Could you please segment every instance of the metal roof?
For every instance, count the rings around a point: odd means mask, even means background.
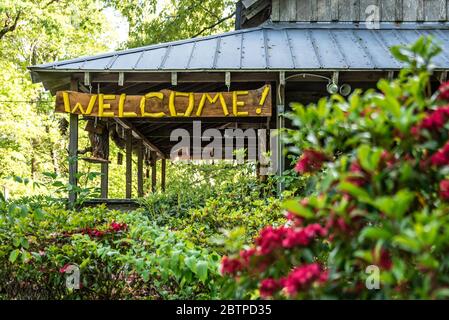
[[[440,40],[444,52],[434,60],[438,68],[449,69],[449,30],[447,24],[400,24],[382,24],[380,29],[374,30],[367,29],[365,25],[347,24],[329,24],[323,23],[301,24],[295,23],[279,24],[269,23],[256,28],[240,30],[217,35],[147,46],[138,48],[33,66],[29,69],[37,72],[44,71],[67,72],[107,71],[114,72],[202,71],[313,70],[381,70],[398,69],[402,66],[390,53],[389,46],[412,43],[424,35],[431,35]]]

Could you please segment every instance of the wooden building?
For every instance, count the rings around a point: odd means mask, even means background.
[[[313,102],[332,92],[340,91],[344,95],[350,94],[352,88],[372,88],[381,77],[392,77],[401,67],[388,50],[392,45],[412,43],[422,36],[432,35],[441,42],[443,53],[436,59],[437,71],[433,81],[437,83],[446,79],[449,66],[449,5],[447,0],[244,0],[237,2],[236,30],[221,34],[160,44],[29,67],[34,82],[42,82],[45,88],[55,94],[59,91],[59,107],[64,106],[64,91],[72,91],[88,94],[100,94],[93,104],[97,109],[101,100],[107,96],[119,106],[122,94],[142,96],[151,92],[183,92],[186,100],[190,93],[235,92],[254,90],[270,86],[269,104],[270,110],[258,113],[250,113],[240,116],[235,112],[198,117],[196,112],[187,112],[188,104],[184,103],[182,113],[161,112],[161,117],[145,116],[128,116],[118,113],[105,115],[86,112],[90,99],[75,112],[70,108],[61,111],[70,112],[70,155],[74,160],[78,152],[78,124],[80,115],[86,119],[98,118],[110,126],[122,127],[127,166],[126,185],[126,197],[131,199],[131,156],[133,148],[138,154],[138,196],[143,195],[143,163],[146,158],[152,167],[152,182],[156,179],[156,161],[162,161],[163,172],[173,144],[169,139],[171,130],[179,128],[191,130],[193,121],[202,120],[204,128],[280,128],[284,126],[284,114],[290,101]],[[102,198],[108,197],[108,163],[102,163]],[[285,165],[282,143],[278,143],[278,161],[281,175]],[[77,161],[71,161],[70,166],[70,182],[76,185]],[[194,96],[194,108],[198,107],[200,96]],[[69,196],[72,203],[75,199],[76,193]]]

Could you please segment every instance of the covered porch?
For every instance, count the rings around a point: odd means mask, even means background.
[[[165,171],[170,152],[176,143],[170,140],[170,133],[176,129],[185,129],[191,133],[193,121],[202,121],[202,129],[217,129],[222,131],[227,128],[280,129],[286,126],[284,115],[292,101],[307,104],[334,93],[349,95],[354,88],[373,88],[378,79],[392,77],[401,67],[390,52],[390,46],[415,42],[421,36],[432,35],[442,42],[443,52],[436,62],[438,67],[434,83],[446,80],[449,66],[449,33],[446,25],[436,24],[404,25],[382,24],[380,29],[368,29],[362,24],[334,24],[268,23],[259,27],[235,31],[213,36],[191,39],[57,62],[30,67],[34,82],[42,82],[45,88],[55,94],[59,91],[71,91],[89,94],[120,95],[141,95],[162,90],[172,90],[185,93],[224,92],[255,90],[267,85],[271,86],[269,115],[236,117],[219,115],[207,118],[192,116],[166,116],[157,118],[141,117],[95,117],[70,113],[69,184],[77,185],[79,147],[78,134],[80,120],[102,120],[108,129],[108,144],[110,130],[115,130],[123,144],[126,167],[124,203],[133,203],[133,199],[144,195],[144,179],[151,179],[151,191],[155,192],[158,178],[163,191],[166,187]],[[93,203],[110,203],[120,201],[108,198],[109,174],[109,163],[104,161],[101,165],[101,199],[96,199]],[[278,134],[276,146],[278,169],[277,174],[281,175],[286,166],[282,136]],[[132,176],[137,174],[137,194],[132,193]],[[76,191],[69,194],[69,203],[75,203],[77,195]],[[137,154],[137,169],[132,166],[132,153]],[[145,166],[151,169],[149,177],[145,175]],[[157,172],[157,164],[160,160],[161,173]],[[283,190],[280,182],[278,189]]]

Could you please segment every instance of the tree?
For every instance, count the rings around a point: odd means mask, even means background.
[[[12,175],[34,177],[43,171],[58,171],[66,165],[66,138],[62,138],[58,130],[58,116],[54,115],[52,97],[38,84],[32,84],[26,66],[51,61],[65,59],[107,50],[105,43],[112,43],[114,38],[106,38],[112,32],[104,12],[104,3],[97,0],[50,0],[44,1],[26,0],[22,1],[8,0],[0,0],[0,67],[2,71],[0,77],[0,178]]]
[[[109,4],[115,7],[127,18],[130,25],[129,41],[126,44],[127,47],[136,47],[145,45],[195,37],[209,35],[215,32],[226,31],[230,30],[233,25],[233,18],[235,14],[235,1],[231,0],[176,0],[160,1],[146,1],[142,3],[138,0],[127,0],[123,1],[113,0],[109,0]]]

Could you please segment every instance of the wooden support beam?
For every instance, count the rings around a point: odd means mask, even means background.
[[[165,192],[166,188],[166,159],[162,159],[161,162],[161,188],[162,192]]]
[[[144,145],[145,145],[151,150],[157,153],[157,154],[160,158],[164,158],[164,154],[159,150],[159,148],[152,143],[129,121],[125,119],[121,118],[114,118],[114,120],[124,128],[132,131],[132,135],[133,134],[138,138],[142,140]]]
[[[69,207],[72,208],[74,207],[77,199],[77,194],[76,190],[77,186],[78,164],[78,128],[79,118],[77,114],[70,114],[69,123],[69,183],[72,187],[68,195],[69,199]],[[71,81],[70,89],[73,91],[78,91],[78,83],[75,79]]]
[[[108,191],[109,171],[109,163],[106,162],[101,164],[101,198],[106,199],[108,198]],[[106,147],[105,145],[106,151],[106,159],[110,160],[109,159],[109,147],[110,149],[109,143],[110,145],[109,138],[109,131],[108,134],[108,138],[106,141]]]
[[[131,200],[132,196],[132,131],[126,128],[125,132],[125,136],[126,162],[126,198]]]
[[[156,192],[157,176],[157,171],[156,173],[157,167],[157,158],[155,152],[152,151],[151,154],[151,189],[153,193]]]
[[[143,155],[144,149],[142,141],[140,140],[137,146],[137,189],[138,197],[143,197],[144,193],[143,184]]]
[[[170,85],[172,82],[172,72],[129,72],[124,75],[125,78],[124,83],[125,85],[135,83],[155,83],[160,84],[165,83]],[[226,71],[217,71],[215,72],[177,72],[177,86],[181,83],[197,83],[201,82],[208,83],[213,82],[222,84],[225,78]],[[238,82],[256,82],[275,81],[277,77],[277,73],[273,72],[255,72],[232,72],[231,75],[233,83]],[[91,72],[91,83],[113,83],[117,84],[119,80],[119,73],[99,72]],[[74,75],[82,81],[84,78],[84,73],[78,73]]]
[[[285,167],[284,145],[283,142],[283,130],[285,126],[285,120],[284,116],[285,108],[285,87],[278,82],[276,88],[277,88],[276,97],[277,114],[276,121],[276,127],[278,131],[277,138],[277,164],[276,162],[277,170],[278,177],[282,177]],[[284,184],[281,178],[279,180],[277,188],[278,190],[279,197],[284,189]]]

